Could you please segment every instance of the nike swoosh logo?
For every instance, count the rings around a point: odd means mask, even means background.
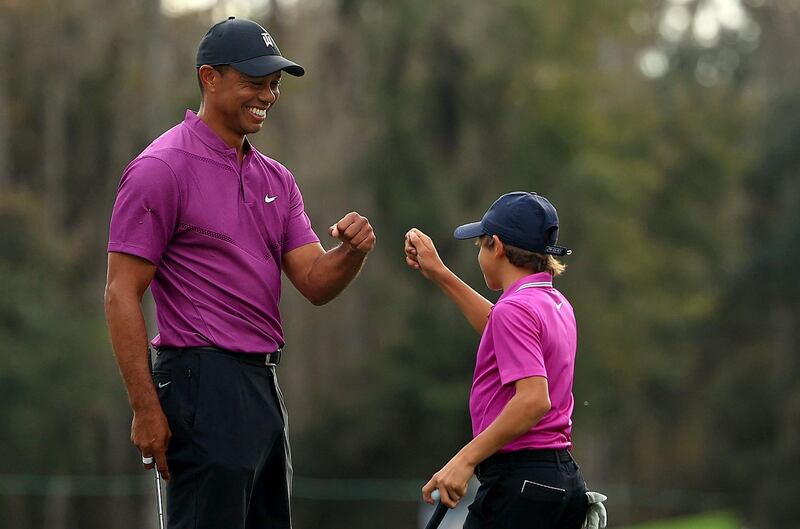
[[[159,388],[163,388],[169,385],[173,381],[169,381],[164,383],[159,383],[158,386]]]
[[[563,304],[563,302],[559,303],[555,305],[558,311],[559,310],[560,310]]]
[[[266,195],[264,200],[265,200],[266,203],[270,203],[277,199],[277,196],[273,196],[271,197],[268,195]]]

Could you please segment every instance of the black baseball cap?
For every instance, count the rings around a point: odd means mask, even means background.
[[[228,65],[245,74],[254,77],[261,77],[282,70],[294,76],[303,76],[305,72],[303,67],[283,57],[277,45],[266,29],[257,23],[249,20],[231,17],[212,26],[201,41],[197,51],[196,68],[206,65],[213,66]]]
[[[460,226],[455,229],[454,236],[458,239],[468,239],[486,235],[497,235],[503,243],[533,252],[562,256],[571,254],[572,250],[557,245],[559,221],[555,207],[544,197],[532,192],[510,192],[497,199],[487,211],[481,220]]]

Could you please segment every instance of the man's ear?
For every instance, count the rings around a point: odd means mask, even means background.
[[[502,242],[497,235],[493,235],[492,238],[494,243],[493,250],[494,255],[497,259],[505,256],[504,246]]]
[[[198,75],[203,85],[205,91],[215,92],[218,76],[218,72],[212,67],[208,65],[202,65],[198,71]]]

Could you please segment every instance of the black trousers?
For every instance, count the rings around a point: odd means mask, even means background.
[[[464,529],[579,529],[585,520],[588,504],[585,484],[578,466],[567,451],[543,450],[523,450],[523,451],[495,454],[479,465],[476,472],[481,483],[464,525]]]
[[[274,368],[245,355],[215,351],[210,348],[160,349],[153,366],[153,377],[162,407],[167,417],[172,434],[167,453],[171,479],[167,485],[167,528],[174,529],[291,529],[290,498],[292,470],[286,427],[286,412]]]

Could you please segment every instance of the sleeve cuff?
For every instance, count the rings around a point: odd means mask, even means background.
[[[296,239],[286,243],[283,248],[282,253],[284,254],[305,245],[312,244],[321,242],[315,234],[311,234],[304,237]]]
[[[122,253],[131,255],[142,258],[157,266],[160,261],[160,255],[156,255],[152,252],[144,248],[127,243],[109,242],[107,249],[108,252]]]
[[[515,371],[508,373],[501,373],[501,385],[508,385],[522,379],[536,376],[548,379],[546,371],[542,370],[527,370],[523,371]]]

